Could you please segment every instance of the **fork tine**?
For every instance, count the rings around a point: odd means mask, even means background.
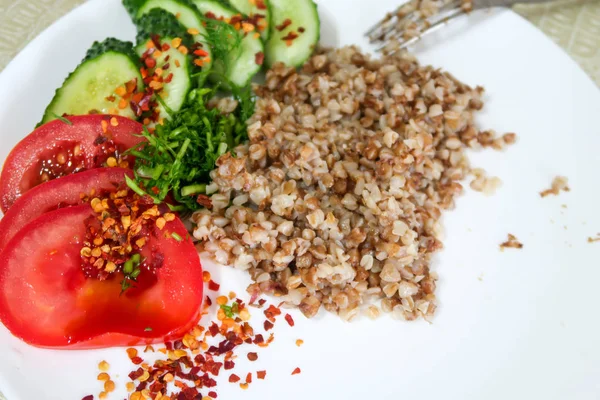
[[[387,33],[395,24],[394,19],[398,19],[404,16],[417,9],[420,0],[409,0],[409,1],[401,5],[395,10],[386,14],[384,18],[370,28],[365,34],[372,41],[381,36],[378,30],[382,30],[382,33]]]
[[[381,27],[382,27],[390,20],[394,17],[395,12],[388,12],[384,18],[370,28],[365,34],[365,36],[370,37]]]
[[[381,46],[376,49],[377,52],[384,52],[384,54],[393,54],[402,49],[403,49],[419,40],[425,36],[436,31],[457,16],[464,13],[464,10],[459,7],[448,11],[443,17],[439,18],[434,22],[425,27],[427,28],[422,33],[416,36],[408,38],[402,37],[402,33],[397,33],[394,35],[387,38],[387,43]],[[386,51],[386,47],[392,47],[390,51]],[[393,43],[393,47],[389,45]],[[423,21],[427,23],[427,20]]]

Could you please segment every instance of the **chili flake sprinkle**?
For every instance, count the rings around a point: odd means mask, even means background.
[[[258,65],[263,65],[265,56],[263,52],[259,52],[255,54],[255,63]]]
[[[292,327],[294,326],[294,321],[291,315],[290,314],[286,314],[285,317],[284,317],[288,324]]]
[[[122,284],[124,291],[132,285],[143,271],[153,271],[161,267],[164,261],[164,254],[153,251],[151,257],[143,259],[140,254],[153,233],[162,229],[157,222],[165,215],[166,208],[160,209],[148,195],[141,196],[126,187],[104,196],[94,197],[89,203],[96,214],[85,219],[86,232],[81,253],[83,273],[89,278],[103,280],[117,272],[122,272],[126,277]]]
[[[208,289],[212,291],[218,291],[220,287],[221,286],[212,280],[210,280],[208,285]]]
[[[287,18],[289,19],[285,19],[282,24],[276,26],[275,28],[280,32],[286,29],[286,28],[292,24],[292,23],[291,19]]]
[[[130,381],[126,383],[129,399],[137,400],[148,399],[162,399],[179,400],[198,399],[205,400],[217,398],[216,379],[223,370],[228,371],[228,381],[246,390],[252,382],[254,372],[244,371],[243,375],[234,373],[236,355],[236,351],[241,345],[263,347],[267,347],[275,340],[272,332],[267,339],[260,333],[256,333],[248,321],[250,317],[247,304],[232,292],[227,296],[223,295],[213,298],[206,296],[201,315],[207,315],[210,306],[217,306],[217,319],[207,322],[205,326],[198,325],[193,328],[180,339],[165,343],[163,347],[158,348],[152,357],[160,356],[154,363],[144,362],[143,357],[148,348],[142,352],[134,348],[125,349],[134,369],[128,375]],[[264,310],[266,324],[272,327],[281,311],[278,307],[271,305]],[[114,390],[114,383],[107,374],[98,377],[104,384],[104,395]],[[220,286],[211,279],[210,274],[207,270],[203,277],[208,286]],[[251,361],[257,361],[258,352],[248,351],[247,358]],[[265,380],[266,371],[256,371],[256,379]]]
[[[298,367],[296,367],[293,371],[291,375],[296,375],[301,373],[301,369]]]

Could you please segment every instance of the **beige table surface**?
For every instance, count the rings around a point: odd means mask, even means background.
[[[600,0],[589,1],[579,0],[560,0],[552,3],[540,5],[516,6],[515,11],[529,20],[569,53],[592,78],[600,86]],[[32,39],[57,19],[86,0],[0,0],[0,72],[17,53]],[[5,400],[1,393],[0,400]]]

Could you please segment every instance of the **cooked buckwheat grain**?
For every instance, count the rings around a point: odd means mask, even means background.
[[[254,116],[248,121],[249,143],[235,149],[236,157],[226,154],[219,159],[210,186],[212,209],[196,212],[194,237],[203,241],[203,247],[219,263],[248,271],[255,282],[248,288],[251,294],[266,293],[280,295],[288,306],[297,306],[308,318],[316,315],[321,306],[348,321],[357,315],[364,303],[366,316],[377,318],[380,309],[406,321],[432,316],[436,308],[435,293],[437,274],[430,271],[430,255],[442,248],[440,219],[441,211],[454,207],[454,198],[464,189],[460,182],[471,172],[464,151],[466,147],[499,147],[515,140],[514,134],[496,140],[492,132],[479,132],[473,122],[473,112],[482,108],[482,88],[472,88],[458,81],[449,74],[433,68],[421,66],[406,53],[373,60],[353,46],[335,50],[320,50],[298,71],[278,64],[268,71],[265,85],[255,88],[258,98]],[[372,299],[381,299],[380,307],[367,308]]]

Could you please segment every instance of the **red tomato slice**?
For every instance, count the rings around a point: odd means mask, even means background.
[[[47,212],[68,206],[84,204],[88,199],[82,195],[90,196],[94,193],[99,194],[112,192],[126,187],[124,175],[134,176],[130,169],[114,168],[97,168],[50,181],[35,187],[16,200],[0,221],[0,252],[8,242],[21,228],[34,219]]]
[[[128,346],[145,343],[162,342],[182,337],[199,319],[203,292],[202,270],[196,249],[189,238],[179,241],[164,232],[175,233],[184,239],[189,235],[179,218],[167,223],[163,230],[150,235],[148,244],[142,250],[142,258],[149,258],[158,251],[164,256],[164,264],[153,273],[145,271],[140,274],[136,285],[121,294],[122,273],[103,281],[86,278],[82,272],[80,252],[85,231],[84,220],[94,214],[89,204],[64,208],[47,213],[26,225],[8,244],[0,256],[0,320],[16,336],[33,345],[41,347],[86,348],[117,346]]]
[[[89,169],[105,166],[108,158],[118,156],[123,151],[144,140],[143,138],[135,135],[142,132],[143,126],[135,121],[122,117],[103,115],[68,116],[71,125],[59,120],[54,120],[36,129],[15,146],[5,161],[0,178],[0,206],[5,213],[18,198],[33,187],[46,181]]]

